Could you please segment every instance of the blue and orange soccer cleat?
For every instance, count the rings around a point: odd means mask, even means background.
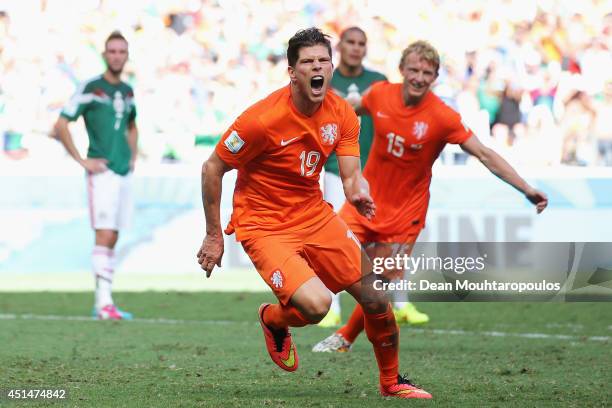
[[[291,372],[297,370],[299,361],[297,352],[290,333],[288,329],[280,330],[273,329],[267,326],[263,320],[263,314],[265,310],[271,304],[262,304],[259,308],[258,314],[260,323],[263,330],[266,346],[269,354],[274,363],[284,370]]]
[[[432,395],[424,390],[419,388],[408,379],[398,375],[397,383],[390,386],[385,387],[381,386],[380,389],[381,395],[384,396],[400,398],[410,398],[431,399]]]

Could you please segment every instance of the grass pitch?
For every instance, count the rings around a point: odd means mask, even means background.
[[[431,323],[420,328],[402,327],[400,369],[435,396],[432,401],[407,401],[383,399],[377,393],[377,369],[371,348],[365,336],[360,336],[350,354],[317,354],[309,351],[315,343],[330,334],[332,330],[310,327],[293,330],[300,357],[300,369],[294,373],[283,372],[272,363],[266,352],[256,313],[259,303],[274,300],[270,294],[214,293],[149,293],[116,293],[116,304],[134,313],[137,319],[130,322],[101,322],[88,320],[93,295],[88,293],[0,293],[0,389],[67,389],[67,400],[50,402],[39,401],[15,402],[0,398],[0,406],[157,407],[231,406],[368,407],[420,406],[529,407],[589,406],[604,407],[611,405],[610,379],[612,375],[612,307],[607,303],[422,303],[419,308],[431,315]],[[343,294],[343,313],[346,319],[353,302]]]

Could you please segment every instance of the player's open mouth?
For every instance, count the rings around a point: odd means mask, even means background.
[[[324,77],[320,75],[315,75],[317,76],[312,77],[310,82],[313,93],[317,95],[321,93],[324,83]]]

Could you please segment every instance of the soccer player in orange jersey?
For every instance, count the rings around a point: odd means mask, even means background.
[[[268,352],[274,363],[288,372],[298,369],[298,354],[288,328],[318,323],[327,313],[331,302],[328,287],[335,293],[346,289],[361,305],[364,312],[364,325],[368,338],[372,342],[379,369],[380,390],[383,395],[404,398],[431,398],[430,394],[416,387],[398,374],[398,329],[386,295],[373,290],[372,265],[361,250],[360,244],[345,224],[323,200],[319,184],[319,175],[323,165],[332,151],[336,152],[347,202],[367,219],[375,215],[375,205],[369,193],[368,184],[361,175],[358,144],[359,124],[353,108],[341,98],[328,90],[332,74],[331,46],[328,37],[316,28],[298,31],[289,41],[287,53],[290,83],[250,107],[240,115],[225,133],[209,159],[203,165],[202,184],[206,234],[197,256],[200,265],[209,277],[215,265],[220,265],[223,249],[220,209],[222,177],[230,168],[238,169],[231,221],[224,232],[235,234],[261,276],[278,298],[279,304],[261,304],[258,314]]]
[[[369,181],[371,197],[377,204],[376,215],[372,220],[361,216],[350,206],[344,205],[339,214],[363,244],[367,244],[367,251],[370,258],[396,255],[390,251],[398,249],[390,244],[401,244],[402,253],[409,254],[424,224],[429,202],[429,188],[431,180],[433,163],[447,143],[459,144],[464,151],[480,160],[492,173],[524,194],[527,199],[535,205],[538,213],[546,208],[548,201],[546,195],[531,186],[497,153],[483,145],[462,121],[460,115],[450,108],[429,89],[437,78],[440,59],[434,47],[423,41],[417,41],[404,50],[400,60],[399,69],[403,79],[402,83],[377,82],[354,104],[357,114],[369,113],[374,121],[375,137],[363,175]],[[364,327],[363,309],[357,304],[347,324],[315,346],[314,351],[347,351]],[[387,271],[396,276],[398,271]]]
[[[383,74],[366,68],[363,64],[367,51],[367,35],[360,27],[352,26],[342,31],[337,48],[339,56],[339,63],[333,74],[331,82],[332,90],[342,96],[349,102],[355,98],[360,98],[373,83],[387,79]],[[344,193],[335,155],[331,155],[325,165],[323,199],[333,205],[334,211],[339,212],[345,201]],[[398,299],[393,299],[393,310],[397,323],[423,324],[429,321],[429,317],[416,309],[415,305],[407,301],[408,299],[400,293],[394,294]],[[374,135],[373,120],[369,115],[361,115],[359,140],[361,164],[364,168],[368,158]],[[339,294],[333,294],[329,313],[318,325],[322,327],[331,327],[341,325],[341,310]],[[313,351],[321,351],[314,347]]]

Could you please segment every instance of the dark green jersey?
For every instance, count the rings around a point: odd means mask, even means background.
[[[345,77],[338,69],[334,70],[331,85],[338,94],[345,98],[351,93],[357,93],[361,94],[370,87],[371,84],[377,81],[386,80],[386,78],[383,74],[373,71],[364,68],[363,72],[358,77]],[[360,118],[360,132],[359,139],[361,162],[361,168],[365,166],[372,143],[373,135],[373,125],[372,118],[368,115],[362,115]],[[338,163],[335,153],[332,153],[325,164],[325,170],[339,175]]]
[[[108,160],[107,167],[119,175],[126,175],[129,171],[129,164],[131,157],[131,150],[128,143],[127,134],[128,124],[136,118],[133,89],[123,81],[118,84],[111,84],[101,75],[82,84],[65,108],[61,111],[61,115],[70,121],[74,121],[82,114],[89,138],[88,158],[103,158]]]

